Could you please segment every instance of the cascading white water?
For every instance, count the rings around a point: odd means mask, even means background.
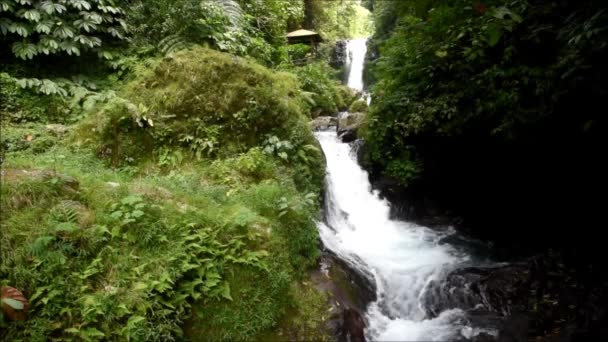
[[[363,81],[363,75],[364,61],[367,49],[367,39],[354,39],[348,41],[346,49],[347,55],[347,63],[349,67],[349,73],[347,81],[347,85],[351,88],[357,91],[362,91],[364,86]]]
[[[327,160],[327,202],[326,223],[318,223],[321,239],[326,247],[353,267],[368,275],[376,285],[377,300],[368,306],[366,314],[367,323],[366,336],[370,340],[393,341],[442,341],[465,337],[469,338],[481,330],[467,325],[465,313],[459,309],[447,310],[435,318],[428,319],[421,303],[426,284],[443,276],[450,270],[468,261],[469,257],[446,244],[439,244],[439,240],[446,234],[425,227],[389,218],[389,204],[372,191],[367,174],[358,164],[350,145],[340,142],[334,131],[316,133]],[[358,90],[363,89],[362,72],[366,40],[351,40],[347,47],[352,60],[348,85]]]

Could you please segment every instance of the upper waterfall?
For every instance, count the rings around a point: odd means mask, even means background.
[[[348,41],[346,49],[347,51],[347,62],[349,73],[347,81],[347,86],[357,91],[363,91],[364,86],[363,77],[364,62],[367,50],[367,39],[364,38],[360,39],[353,39]]]

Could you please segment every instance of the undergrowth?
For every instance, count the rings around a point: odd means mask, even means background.
[[[279,326],[288,312],[317,312],[325,309],[300,298],[293,285],[302,280],[319,255],[318,233],[314,224],[324,170],[322,156],[306,124],[306,108],[294,76],[273,72],[249,61],[200,49],[171,55],[146,74],[136,79],[106,104],[98,104],[84,121],[66,128],[68,133],[57,135],[41,124],[3,123],[0,242],[0,284],[18,288],[31,303],[26,321],[0,320],[0,338],[10,340],[175,340],[208,338],[230,340],[254,340]]]

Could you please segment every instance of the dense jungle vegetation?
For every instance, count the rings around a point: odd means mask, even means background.
[[[0,66],[1,164],[0,283],[3,287],[0,339],[9,340],[206,340],[279,339],[313,333],[317,340],[328,339],[324,321],[328,315],[326,297],[307,281],[309,270],[316,265],[320,250],[316,227],[324,170],[323,157],[308,125],[312,115],[347,109],[356,96],[339,82],[340,71],[327,65],[335,39],[370,35],[369,12],[354,2],[231,0],[44,0],[0,0]],[[286,32],[300,28],[318,30],[325,38],[315,59],[308,44],[287,45]],[[290,61],[308,57],[309,64],[296,66]]]
[[[531,319],[528,328],[518,326],[515,331],[525,330],[529,339],[550,340],[606,340],[607,303],[605,241],[597,235],[605,223],[602,200],[606,189],[604,153],[608,135],[604,104],[608,91],[608,13],[605,1],[576,1],[494,0],[480,1],[454,0],[385,1],[369,0],[363,2],[374,13],[375,33],[370,44],[367,78],[372,96],[372,102],[363,136],[366,142],[363,160],[376,184],[397,206],[394,214],[426,223],[452,224],[492,244],[497,259],[517,260],[534,271],[519,280],[520,289],[528,289],[513,298],[529,297],[519,310]]]
[[[378,1],[370,0],[364,3],[373,10],[376,29],[372,44],[368,78],[372,83],[373,102],[366,132],[369,162],[376,173],[386,175],[394,188],[407,186],[407,195],[416,198],[422,193],[441,207],[461,216],[465,224],[484,236],[506,245],[570,245],[575,241],[588,243],[586,234],[571,234],[574,226],[580,232],[590,232],[596,229],[602,209],[596,199],[602,196],[605,170],[601,156],[606,136],[603,103],[608,91],[606,84],[608,52],[608,14],[603,1]]]
[[[414,220],[445,217],[474,236],[491,242],[499,258],[539,256],[542,278],[525,309],[537,315],[530,336],[550,336],[571,327],[598,335],[582,335],[585,341],[605,333],[608,282],[601,230],[606,169],[603,159],[607,135],[603,104],[608,95],[608,13],[604,0],[359,0],[40,0],[0,0],[0,279],[1,295],[0,339],[5,340],[329,340],[327,297],[309,281],[321,251],[315,220],[319,219],[325,170],[323,156],[308,124],[313,118],[346,110],[361,112],[362,161],[377,186],[396,204],[397,213]],[[343,70],[329,65],[337,39],[368,37],[367,85],[372,99],[370,108],[340,82]],[[325,39],[315,52],[308,44],[288,44],[285,33],[301,28],[315,30]]]

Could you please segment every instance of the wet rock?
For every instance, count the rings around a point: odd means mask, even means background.
[[[341,130],[339,133],[339,137],[343,143],[349,143],[355,141],[357,137],[357,128],[348,128]]]
[[[346,308],[342,313],[342,316],[338,327],[339,331],[338,337],[338,341],[351,342],[365,342],[364,330],[366,326],[364,319],[362,315],[359,311],[350,308]]]
[[[343,129],[345,129],[349,127],[356,127],[360,126],[362,122],[365,117],[365,113],[358,113],[342,112],[339,117],[337,123],[337,128],[338,130]]]
[[[309,123],[312,130],[315,131],[319,131],[326,130],[330,127],[338,125],[337,124],[337,118],[328,116],[319,116],[313,120]]]
[[[316,287],[329,295],[332,315],[328,322],[328,326],[336,340],[341,341],[365,341],[364,332],[366,325],[364,314],[369,303],[376,300],[376,290],[374,284],[370,279],[370,275],[363,274],[332,254],[326,251],[322,257],[320,263],[321,267],[312,274],[312,279]]]
[[[365,117],[365,113],[353,113],[345,112],[340,114],[337,125],[337,133],[339,138],[345,143],[352,142],[357,139],[357,132],[363,121]]]
[[[448,274],[444,279],[432,282],[427,289],[423,304],[429,315],[435,317],[445,310],[456,308],[471,310],[482,308],[487,311],[502,316],[508,316],[514,312],[522,312],[526,309],[528,293],[526,284],[530,282],[530,270],[527,264],[490,268],[471,267],[459,269]]]
[[[332,53],[330,60],[330,65],[335,68],[339,68],[343,67],[346,63],[347,55],[346,46],[347,48],[347,41],[343,40],[339,40],[341,41],[337,41],[333,48]]]

